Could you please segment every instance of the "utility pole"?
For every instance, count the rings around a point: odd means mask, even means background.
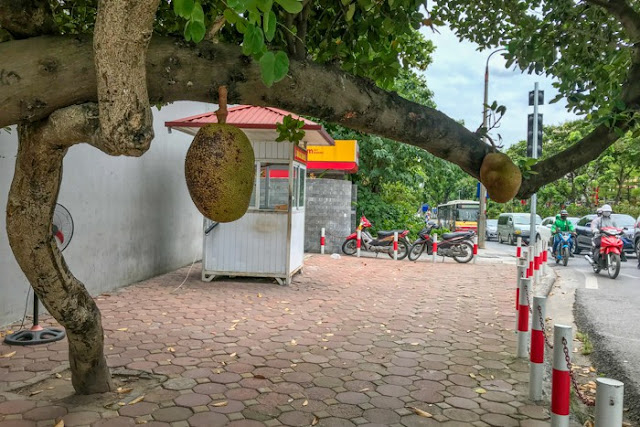
[[[478,226],[477,230],[478,234],[478,248],[483,249],[485,248],[486,227],[486,206],[487,192],[485,187],[480,181],[479,202]],[[486,61],[484,81],[484,92],[483,115],[483,129],[488,130],[488,93],[489,71],[489,61],[492,55],[501,51],[506,50],[506,48],[501,48],[492,52],[488,57]],[[483,137],[484,143],[488,144],[486,132]]]
[[[538,113],[538,106],[544,104],[544,92],[538,89],[537,81],[534,85],[534,91],[529,92],[529,105],[534,107],[533,113],[528,116],[527,154],[532,158],[537,159],[542,153],[542,115]],[[536,232],[536,221],[537,193],[531,195],[530,204],[530,210],[531,214],[530,219],[529,246],[535,245]]]

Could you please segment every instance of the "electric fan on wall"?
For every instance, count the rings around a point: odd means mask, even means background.
[[[22,330],[5,337],[5,343],[12,345],[33,345],[54,342],[65,338],[65,330],[58,328],[42,328],[39,324],[38,316],[39,308],[39,302],[37,297],[34,293],[33,316],[33,326],[28,330]],[[73,220],[68,210],[62,204],[56,204],[53,217],[52,226],[52,234],[61,252],[69,245],[72,238],[74,229]]]

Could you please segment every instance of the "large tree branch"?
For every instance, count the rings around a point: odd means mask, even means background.
[[[51,34],[55,33],[56,29],[49,0],[0,0],[0,26],[11,33],[14,38],[24,38],[47,34]]]
[[[604,125],[600,125],[584,138],[565,150],[549,158],[535,164],[532,169],[536,174],[532,175],[522,183],[518,196],[524,199],[529,197],[538,189],[545,184],[559,179],[563,177],[569,172],[583,166],[596,158],[619,138],[611,129]],[[626,129],[627,125],[622,125],[622,129]]]
[[[640,43],[640,14],[628,3],[624,0],[584,0],[588,3],[602,7],[619,20],[633,44]]]
[[[289,76],[269,89],[262,83],[259,65],[243,55],[238,47],[221,44],[202,43],[194,48],[168,38],[153,38],[147,52],[147,86],[152,103],[185,100],[216,102],[218,86],[228,85],[230,102],[280,107],[298,113],[316,117],[362,131],[376,134],[423,148],[439,157],[457,164],[470,175],[478,177],[483,157],[493,149],[483,143],[479,137],[445,115],[435,110],[406,100],[393,93],[382,90],[368,81],[325,66],[291,61]],[[0,86],[0,126],[40,119],[65,106],[96,101],[96,80],[91,41],[82,39],[58,37],[41,37],[0,44],[0,55],[11,68],[5,69],[17,75],[8,85]]]

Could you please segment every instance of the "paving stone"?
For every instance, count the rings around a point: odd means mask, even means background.
[[[92,424],[94,422],[100,419],[100,414],[96,412],[88,411],[83,411],[79,412],[75,412],[69,413],[62,418],[65,423],[65,427],[73,427]]]
[[[37,425],[35,421],[27,420],[11,419],[7,419],[3,421],[0,421],[0,427],[36,427]]]
[[[172,390],[182,390],[194,388],[198,384],[195,380],[191,378],[173,378],[163,383],[162,385],[165,389]]]
[[[171,422],[186,420],[193,414],[192,410],[188,408],[181,407],[175,406],[170,407],[158,409],[151,414],[154,419],[158,421]]]
[[[119,411],[120,415],[131,417],[138,417],[148,415],[158,409],[158,405],[148,402],[142,402],[135,404],[122,407]]]
[[[93,424],[93,426],[98,427],[119,427],[134,426],[135,424],[133,419],[128,417],[124,417],[118,416],[120,417],[116,417],[107,419],[103,419]]]
[[[479,420],[481,418],[475,412],[468,410],[464,409],[452,408],[444,409],[442,414],[448,418],[456,421],[460,421],[468,423]]]
[[[193,408],[193,407],[206,405],[211,402],[211,398],[208,395],[196,393],[188,393],[177,397],[174,401],[176,405],[181,406]]]
[[[282,424],[289,426],[310,426],[314,419],[315,418],[313,414],[300,411],[291,411],[282,414],[278,419]]]
[[[229,421],[225,415],[219,413],[209,412],[203,412],[191,416],[188,420],[189,425],[193,427],[221,427],[227,425]]]
[[[19,414],[26,412],[30,410],[36,406],[36,402],[28,400],[11,400],[0,403],[0,415],[4,415]]]
[[[482,421],[484,421],[489,424],[493,426],[501,426],[508,427],[517,426],[521,425],[519,421],[512,418],[508,416],[500,414],[496,414],[490,413],[492,414],[486,414],[481,417]]]

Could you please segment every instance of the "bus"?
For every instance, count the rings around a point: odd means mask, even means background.
[[[446,228],[452,231],[461,231],[472,230],[477,232],[477,224],[479,213],[479,202],[471,200],[454,200],[438,206],[437,209],[437,215],[438,223],[441,227]]]

